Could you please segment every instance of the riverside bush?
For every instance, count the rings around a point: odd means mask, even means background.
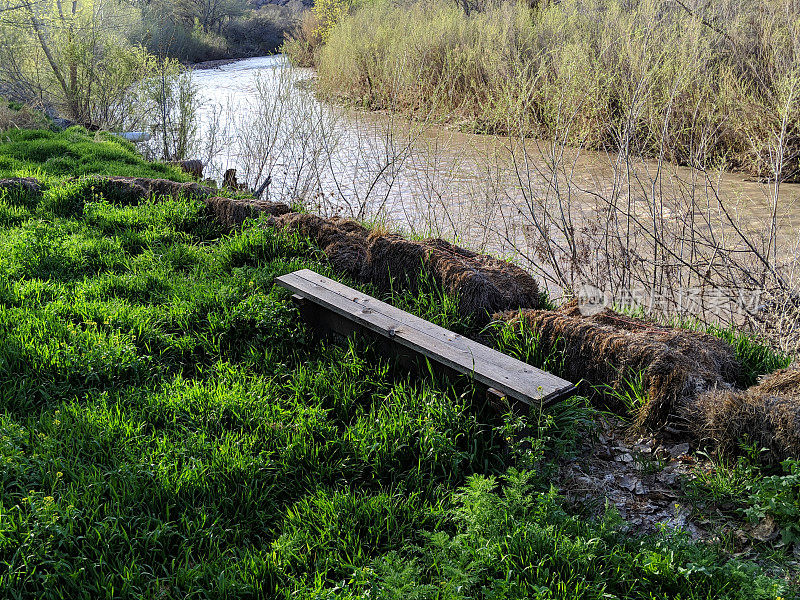
[[[798,14],[771,0],[752,3],[716,2],[692,14],[680,5],[647,0],[636,1],[576,0],[537,4],[491,3],[466,15],[457,3],[432,0],[404,3],[380,0],[361,4],[327,33],[325,45],[318,55],[319,87],[323,93],[372,109],[394,109],[461,123],[475,131],[535,135],[593,149],[631,150],[647,156],[661,156],[700,168],[731,167],[762,176],[775,172],[773,158],[782,127],[786,127],[782,142],[792,158],[779,168],[783,177],[796,177],[799,165],[793,151],[800,140],[796,126],[800,105],[797,41],[800,37]]]

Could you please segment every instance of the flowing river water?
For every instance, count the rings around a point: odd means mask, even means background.
[[[674,198],[692,199],[701,214],[695,228],[720,217],[720,201],[744,230],[761,231],[772,221],[775,206],[779,257],[786,258],[794,253],[793,242],[800,227],[800,184],[783,184],[777,192],[774,185],[753,181],[738,173],[704,174],[690,169],[638,158],[622,163],[617,155],[585,151],[534,140],[519,141],[502,136],[469,134],[436,124],[411,122],[391,114],[357,111],[319,102],[303,82],[314,77],[311,70],[291,68],[281,55],[247,59],[193,74],[203,105],[200,113],[204,136],[216,129],[212,174],[218,178],[225,169],[236,168],[240,181],[257,188],[270,176],[263,198],[284,201],[300,199],[314,211],[382,221],[390,228],[417,235],[440,235],[476,250],[512,257],[526,256],[530,265],[533,252],[531,230],[541,229],[542,219],[531,216],[544,205],[555,214],[563,214],[567,206],[572,225],[591,228],[603,219],[603,206],[621,202],[644,219],[653,217],[652,203],[659,203],[659,219],[686,219]]]

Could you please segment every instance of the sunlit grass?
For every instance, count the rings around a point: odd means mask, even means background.
[[[355,597],[551,597],[555,598],[772,597],[782,589],[753,565],[728,558],[676,535],[642,539],[626,537],[613,517],[598,521],[569,512],[550,485],[546,463],[588,427],[590,414],[579,400],[512,421],[489,410],[469,379],[411,370],[359,338],[340,345],[316,338],[304,325],[286,291],[273,285],[276,276],[304,267],[338,278],[310,242],[252,221],[232,235],[221,235],[197,200],[163,198],[124,207],[80,182],[59,184],[52,180],[42,196],[0,196],[0,462],[0,588],[7,597],[86,598]],[[452,329],[477,335],[473,324],[458,317],[456,301],[424,276],[414,292],[398,288],[382,298]],[[533,454],[507,448],[506,437],[524,429],[543,436]],[[505,348],[525,353],[529,338],[508,333]]]
[[[0,177],[20,176],[73,177],[90,174],[150,177],[186,181],[187,177],[178,168],[158,163],[148,163],[136,151],[133,144],[108,133],[90,133],[79,127],[74,127],[62,132],[38,130],[13,129],[0,133]]]

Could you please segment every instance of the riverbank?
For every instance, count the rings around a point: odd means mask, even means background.
[[[200,70],[213,69],[235,63],[248,57],[242,57],[240,58],[231,58],[212,60],[204,61],[196,63],[190,63],[186,64],[186,67],[193,70]]]
[[[311,215],[287,213],[281,229],[265,214],[226,233],[209,211],[202,190],[153,198],[128,186],[123,196],[101,178],[74,177],[55,162],[58,141],[70,135],[71,160],[89,173],[186,180],[172,168],[144,163],[124,141],[98,142],[74,129],[54,137],[20,132],[13,152],[0,145],[0,178],[38,174],[38,186],[0,189],[0,371],[5,478],[0,497],[7,520],[0,552],[2,585],[23,594],[52,597],[110,593],[143,597],[206,595],[245,596],[439,594],[459,599],[497,591],[520,598],[547,592],[552,598],[708,598],[789,598],[797,591],[791,507],[799,491],[795,475],[760,466],[757,456],[731,462],[708,462],[680,444],[653,443],[624,433],[629,423],[608,421],[580,397],[528,415],[503,414],[488,406],[468,381],[403,369],[359,338],[343,346],[318,343],[273,278],[299,268],[311,268],[464,335],[487,335],[464,311],[462,302],[430,278],[411,276],[384,287],[342,272],[330,229],[337,221],[324,221],[330,245],[315,237]],[[612,499],[623,494],[626,509],[667,492],[645,477],[676,482],[681,510],[674,524],[689,532],[632,524]],[[519,324],[501,330],[502,350],[532,361],[560,361],[536,351],[536,336]],[[614,481],[613,488],[580,492],[602,466]],[[713,534],[694,542],[691,524],[702,520]],[[608,448],[610,460],[598,463],[598,448]],[[612,504],[604,510],[603,493],[611,494]],[[752,525],[742,518],[752,508]]]
[[[658,157],[706,170],[719,168],[741,170],[757,178],[775,178],[775,167],[770,158],[770,145],[779,139],[785,159],[778,169],[779,179],[790,180],[798,177],[793,120],[799,106],[795,86],[794,24],[777,6],[767,0],[738,9],[709,7],[710,14],[688,12],[678,4],[665,9],[662,3],[574,2],[544,3],[531,10],[526,4],[506,4],[472,8],[466,15],[457,3],[422,2],[399,5],[384,1],[357,6],[331,28],[324,44],[313,52],[323,95],[368,108],[389,109],[428,118],[460,122],[468,130],[555,139],[580,147]],[[762,47],[765,52],[746,58],[747,48]]]

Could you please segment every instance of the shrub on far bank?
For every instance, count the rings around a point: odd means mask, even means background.
[[[770,176],[776,141],[782,138],[791,156],[800,139],[796,124],[800,115],[799,15],[771,0],[745,4],[720,2],[692,14],[678,5],[647,0],[631,3],[614,0],[566,0],[531,8],[525,3],[490,4],[467,14],[457,3],[427,0],[404,4],[380,0],[360,5],[331,29],[318,56],[320,92],[372,109],[396,109],[470,123],[469,128],[478,132],[519,133],[563,140],[571,144],[596,149],[628,148],[639,154],[657,156],[703,168],[723,167],[741,169],[758,176]],[[800,164],[794,159],[785,161],[782,176],[798,177]]]
[[[286,5],[282,6],[269,4],[262,7],[241,18],[230,21],[223,29],[223,35],[228,43],[231,55],[238,57],[268,55],[277,52],[283,44],[286,32],[293,28],[298,20],[301,8],[294,5]]]
[[[318,51],[322,46],[321,23],[319,18],[315,12],[310,10],[304,12],[291,31],[286,36],[286,40],[282,48],[283,51],[296,66],[305,67],[312,67],[316,65]]]
[[[229,54],[229,50],[227,42],[223,37],[215,33],[205,32],[198,28],[189,29],[177,24],[166,22],[157,24],[144,22],[141,31],[134,33],[132,37],[143,44],[149,52],[157,56],[166,56],[174,58],[185,63],[196,63],[211,60],[217,60],[227,58]]]
[[[278,51],[287,32],[294,27],[304,9],[301,1],[295,0],[283,6],[270,4],[232,16],[215,28],[203,28],[196,23],[192,26],[175,21],[173,17],[156,12],[145,16],[139,29],[130,35],[132,39],[143,44],[151,53],[160,56],[168,56],[190,64],[213,60],[268,55]]]

